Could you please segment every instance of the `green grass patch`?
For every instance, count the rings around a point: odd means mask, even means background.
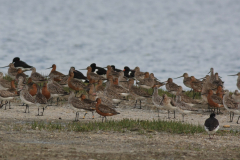
[[[134,131],[138,132],[141,134],[155,132],[153,131],[160,132],[166,132],[174,134],[189,134],[200,133],[205,132],[203,126],[184,123],[176,121],[152,120],[154,121],[142,120],[138,120],[124,119],[119,121],[111,120],[108,121],[103,123],[101,122],[94,121],[86,123],[87,122],[79,122],[61,123],[57,123],[45,122],[41,121],[39,122],[35,121],[31,123],[31,128],[33,129],[55,131],[53,130],[62,131],[68,131],[83,132],[100,131],[98,130],[105,131],[112,131],[119,132]]]

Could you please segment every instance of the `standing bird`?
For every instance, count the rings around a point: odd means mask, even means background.
[[[11,88],[11,82],[10,82],[3,78],[3,74],[4,73],[0,72],[0,90],[9,90],[7,89]]]
[[[140,69],[137,65],[137,68],[136,66],[134,70],[135,72],[135,77],[137,80],[142,79],[144,79],[145,75],[145,72],[140,72]]]
[[[23,72],[21,68],[19,68],[16,76],[16,81],[18,81],[19,77],[23,77],[24,78],[24,82],[26,82],[26,77],[28,76],[24,73]]]
[[[49,79],[47,85],[48,90],[51,94],[51,97],[57,97],[57,104],[58,106],[59,96],[62,96],[67,95],[67,92],[65,92],[63,87],[52,79]]]
[[[84,109],[84,110],[92,112],[92,119],[94,119],[94,113],[95,109],[90,109],[93,108],[94,108],[95,104],[95,101],[89,100],[91,99],[86,99],[86,97],[83,93],[80,97],[82,102],[84,102],[84,103],[92,105],[93,106],[89,106],[89,109]],[[83,119],[84,119],[87,113],[87,111],[84,115]]]
[[[49,75],[50,78],[53,78],[53,80],[58,82],[62,80],[63,76],[64,77],[66,76],[60,72],[56,71],[56,66],[57,65],[53,64],[52,67],[46,68],[48,69],[52,68],[52,69]]]
[[[74,77],[74,73],[72,72],[71,72],[68,79],[68,84],[69,88],[70,88],[76,91],[77,93],[79,91],[87,88],[85,84],[81,81],[77,80],[72,77]]]
[[[75,109],[85,109],[83,110],[95,109],[94,103],[92,104],[87,104],[80,100],[76,97],[75,96],[74,92],[70,92],[69,98],[68,99],[68,103],[70,106],[71,107]],[[77,110],[76,115],[75,121],[78,121],[79,117],[79,110],[78,112]]]
[[[209,139],[212,139],[219,128],[219,123],[217,119],[214,117],[216,116],[215,113],[211,113],[210,116],[210,118],[206,119],[205,123],[204,124],[205,130],[207,131],[209,135]],[[210,134],[211,136],[213,133],[213,137],[211,138]]]
[[[184,77],[183,82],[186,87],[191,88],[191,83],[190,85],[191,79],[188,75],[188,73],[184,73],[182,76],[175,78],[173,79],[175,79],[179,78]]]
[[[106,116],[111,116],[115,115],[120,114],[120,113],[113,109],[105,105],[101,104],[101,99],[99,98],[97,98],[96,103],[97,101],[96,107],[96,111],[99,115],[103,116],[102,121],[103,122],[104,117],[105,119],[106,122]]]
[[[111,65],[112,69],[116,72],[121,72],[123,70],[117,69],[115,67],[115,65]]]
[[[5,111],[6,109],[6,105],[9,104],[9,109],[11,109],[10,102],[10,100],[14,99],[13,98],[18,96],[17,93],[17,91],[15,87],[14,80],[12,80],[11,83],[11,88],[7,90],[0,90],[0,99],[1,101],[5,100],[5,104],[4,104],[0,107],[4,107],[2,106],[5,105]]]
[[[236,84],[238,89],[240,90],[240,72],[236,73],[238,74],[232,75],[228,75],[231,76],[238,76],[237,80],[237,84]]]
[[[12,62],[13,63],[15,68],[20,68],[24,71],[26,71],[31,70],[32,66],[29,65],[23,61],[21,61],[19,57],[15,57]]]
[[[46,80],[46,78],[40,74],[41,73],[36,72],[36,68],[34,67],[32,67],[32,72],[30,78],[31,76],[32,81],[36,83],[40,83]]]
[[[13,79],[15,79],[17,74],[17,70],[19,69],[15,68],[13,63],[11,63],[7,66],[1,67],[0,68],[10,67],[8,69],[8,76],[9,76]]]
[[[148,92],[140,88],[133,86],[134,82],[134,79],[129,79],[129,90],[130,94],[134,97],[135,101],[136,101],[134,109],[135,107],[136,109],[137,102],[139,99],[140,103],[140,108],[138,109],[141,109],[141,101],[147,99],[145,98],[150,98],[151,96]]]
[[[40,116],[39,113],[39,107],[42,107],[43,111],[41,115],[42,117],[43,115],[44,109],[47,105],[47,99],[41,92],[41,90],[39,86],[37,89],[37,93],[35,99],[35,104],[37,104],[38,108],[38,116]]]
[[[167,82],[165,86],[166,86],[166,90],[170,93],[174,95],[176,95],[177,91],[179,86],[173,82],[172,78],[168,78]]]
[[[31,105],[35,103],[35,99],[28,91],[28,87],[26,84],[20,92],[20,98],[23,104],[24,102],[26,105],[26,109],[24,113],[27,113],[27,108],[28,110],[28,114],[29,112],[29,105]]]
[[[238,104],[234,103],[233,99],[230,99],[229,96],[229,91],[227,90],[224,91],[223,102],[224,107],[230,114],[230,122],[234,121],[233,120],[234,114],[238,115],[239,116],[237,121],[237,125],[240,117],[240,108],[238,108]]]

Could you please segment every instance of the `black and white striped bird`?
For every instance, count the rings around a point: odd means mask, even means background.
[[[204,124],[205,130],[208,132],[209,136],[209,139],[212,139],[214,136],[216,132],[219,128],[219,123],[217,119],[215,117],[215,113],[211,113],[210,116],[210,118],[206,119],[205,123]],[[213,137],[210,136],[211,135],[213,135]]]

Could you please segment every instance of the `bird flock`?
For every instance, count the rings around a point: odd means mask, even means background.
[[[29,65],[23,61],[21,61],[19,57],[15,57],[12,62],[8,65],[0,68],[8,67],[8,76],[13,80],[9,81],[4,78],[3,73],[0,72],[0,93],[1,107],[5,106],[5,110],[8,104],[11,109],[10,101],[16,98],[20,98],[23,105],[26,105],[25,113],[29,113],[29,106],[34,105],[38,106],[38,116],[43,116],[45,108],[53,103],[53,98],[57,97],[57,106],[59,102],[59,97],[68,95],[68,105],[76,109],[82,109],[86,111],[83,118],[85,118],[87,112],[92,112],[93,119],[95,111],[102,116],[102,122],[108,116],[121,114],[115,110],[116,106],[123,101],[128,100],[130,95],[135,103],[134,108],[138,107],[136,102],[140,102],[140,110],[144,100],[151,98],[153,103],[158,110],[159,117],[159,109],[168,111],[168,119],[171,110],[174,114],[175,119],[175,112],[181,113],[183,122],[185,115],[192,113],[197,110],[193,106],[200,103],[207,103],[212,114],[209,119],[206,120],[204,125],[206,130],[211,134],[215,132],[219,128],[219,124],[214,115],[220,113],[220,109],[224,107],[230,114],[230,122],[232,122],[234,115],[238,115],[237,124],[240,117],[239,102],[240,104],[240,94],[237,89],[230,97],[229,90],[223,90],[224,83],[218,73],[214,73],[214,69],[212,67],[209,73],[204,77],[198,79],[185,73],[177,78],[183,78],[183,83],[186,87],[191,88],[194,97],[190,97],[185,94],[181,86],[173,82],[173,78],[168,78],[166,82],[162,82],[155,77],[153,73],[145,72],[141,72],[139,66],[134,69],[125,66],[123,70],[115,68],[114,64],[102,68],[93,63],[89,66],[83,69],[76,69],[71,66],[67,75],[57,71],[57,66],[54,64],[46,69],[51,69],[49,76],[44,76],[37,72],[35,67]],[[166,91],[173,95],[169,97],[164,93],[161,97],[158,93],[158,88],[165,85]],[[237,88],[240,89],[240,73],[228,76],[238,76],[237,83]],[[82,90],[86,91],[87,95],[82,94],[80,97],[76,97],[77,93]],[[77,110],[75,120],[79,120],[79,112]],[[81,70],[87,70],[86,76],[79,71]],[[24,73],[31,70],[31,74],[29,77]],[[196,95],[200,95],[202,100],[195,99]],[[148,89],[153,89],[153,93],[149,94]],[[64,87],[69,87],[68,93]],[[42,112],[39,112],[42,107]]]

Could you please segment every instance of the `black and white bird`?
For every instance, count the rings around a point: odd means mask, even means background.
[[[13,63],[15,68],[21,68],[23,72],[24,71],[27,71],[32,69],[32,66],[29,65],[23,61],[21,61],[19,57],[15,57],[12,62]]]
[[[135,75],[135,71],[130,69],[128,66],[125,66],[123,72],[124,72],[124,76],[128,78],[133,78]]]
[[[89,66],[92,68],[92,72],[99,75],[104,76],[102,77],[106,78],[106,73],[107,71],[103,68],[97,66],[95,65],[97,64],[93,63]]]
[[[209,139],[212,139],[219,128],[219,123],[217,119],[215,117],[215,113],[211,113],[210,116],[210,118],[206,119],[206,120],[204,124],[205,130],[208,132],[209,136]],[[210,136],[211,135],[213,135],[213,137]]]

